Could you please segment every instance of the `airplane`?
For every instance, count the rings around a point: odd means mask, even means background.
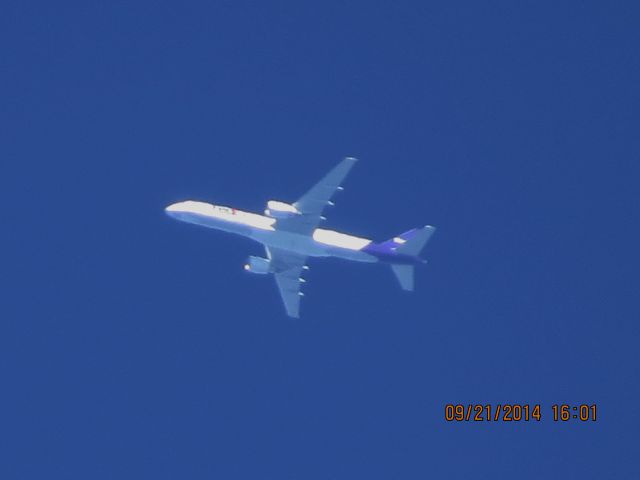
[[[404,291],[414,291],[414,267],[427,261],[418,256],[436,229],[430,225],[412,229],[380,244],[368,239],[316,227],[326,218],[322,215],[325,207],[335,205],[331,200],[337,191],[343,190],[342,183],[357,160],[347,156],[305,194],[292,204],[273,200],[268,201],[264,215],[242,211],[231,207],[190,200],[171,204],[164,210],[169,216],[181,221],[236,234],[250,238],[264,245],[267,257],[249,256],[243,270],[255,274],[270,274],[274,276],[288,316],[299,319],[301,293],[302,273],[309,268],[306,264],[309,257],[335,257],[352,261],[374,263],[379,262],[388,263]]]

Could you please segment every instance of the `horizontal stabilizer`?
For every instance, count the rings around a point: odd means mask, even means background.
[[[408,291],[414,291],[414,274],[415,268],[413,265],[397,264],[390,264],[391,268],[393,272],[397,278],[403,290]]]

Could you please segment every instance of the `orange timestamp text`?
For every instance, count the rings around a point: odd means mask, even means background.
[[[543,414],[541,404],[445,404],[445,421],[450,422],[498,422],[541,421]],[[586,404],[575,405],[563,404],[554,404],[551,409],[551,418],[555,421],[566,422],[572,420],[576,420],[584,422],[597,420],[597,408],[595,404],[590,405]]]

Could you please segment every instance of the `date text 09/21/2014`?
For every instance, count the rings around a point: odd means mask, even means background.
[[[460,422],[491,422],[532,421],[540,421],[544,416],[540,404],[446,404],[445,409],[445,420],[449,422],[455,421]],[[597,421],[597,405],[581,404],[577,405],[563,404],[553,404],[551,408],[551,418],[555,421],[566,422],[572,420],[576,420],[580,422]]]

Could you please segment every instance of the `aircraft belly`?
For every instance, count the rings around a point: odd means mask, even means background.
[[[310,237],[289,232],[277,231],[261,231],[255,230],[251,232],[251,237],[259,241],[269,247],[281,249],[302,255],[315,257],[328,256],[327,247],[317,243]]]
[[[362,251],[334,246],[321,243],[314,240],[310,237],[289,232],[253,230],[249,236],[271,248],[276,248],[311,257],[326,257],[330,256],[354,261],[374,263],[379,260],[374,256]]]
[[[232,222],[204,215],[188,213],[174,215],[180,220],[206,227],[246,236],[260,242],[269,247],[285,250],[304,256],[315,257],[334,257],[361,262],[377,262],[378,258],[360,250],[336,246],[316,241],[312,237],[284,231],[265,230],[237,222]]]

